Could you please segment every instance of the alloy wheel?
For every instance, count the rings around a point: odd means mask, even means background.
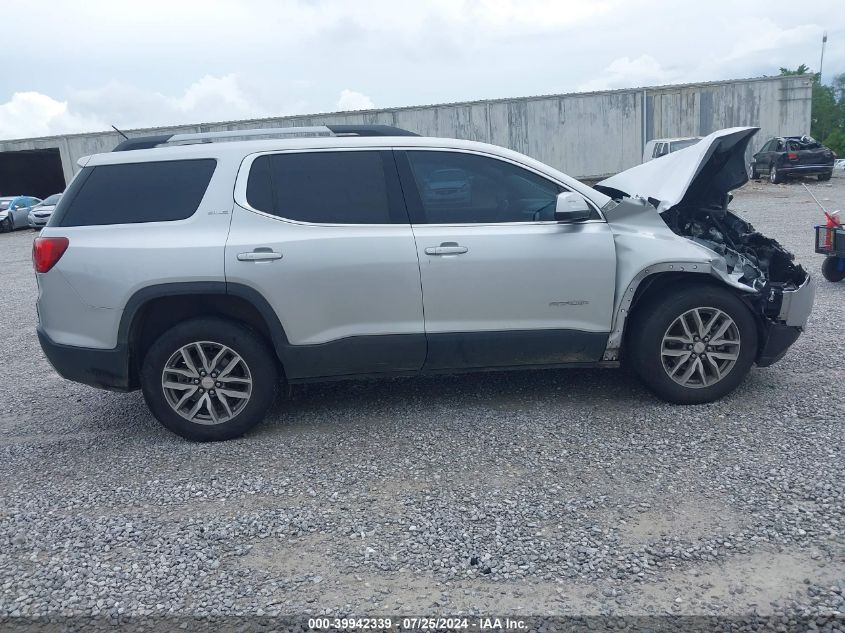
[[[173,353],[166,363],[162,372],[161,384],[168,404],[180,416],[194,423],[211,425],[224,423],[238,415],[248,403],[252,392],[252,375],[244,359],[232,349],[222,344],[209,341],[200,341],[187,344]]]
[[[661,357],[663,368],[672,380],[686,388],[699,388],[708,387],[720,381],[731,371],[739,357],[741,341],[738,327],[732,318],[722,310],[710,307],[699,307],[685,312],[673,321],[664,334],[661,344]]]

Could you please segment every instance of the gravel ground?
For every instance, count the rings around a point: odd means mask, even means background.
[[[36,288],[29,260],[31,231],[0,235],[0,266],[4,281],[0,325],[0,624],[13,625],[20,616],[272,616],[278,614],[404,614],[719,615],[740,621],[761,613],[786,630],[799,624],[824,630],[845,630],[845,458],[845,340],[842,336],[845,284],[828,284],[817,275],[822,258],[812,252],[813,228],[822,215],[799,185],[750,184],[737,193],[733,207],[765,233],[780,239],[820,281],[810,326],[783,361],[771,368],[756,369],[733,395],[713,404],[683,408],[656,401],[627,372],[610,370],[524,372],[307,386],[274,408],[268,420],[247,438],[218,444],[194,445],[164,431],[149,414],[140,395],[106,393],[59,379],[43,357],[34,332]],[[833,208],[845,207],[845,176],[808,185]]]

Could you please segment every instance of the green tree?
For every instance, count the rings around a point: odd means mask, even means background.
[[[845,131],[841,127],[836,129],[824,139],[823,144],[831,149],[840,157],[845,156]]]
[[[795,70],[791,70],[784,67],[780,67],[780,76],[791,76],[808,74],[810,70],[806,64],[802,64]]]

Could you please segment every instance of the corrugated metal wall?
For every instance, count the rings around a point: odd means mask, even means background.
[[[544,96],[367,111],[285,117],[132,131],[130,135],[154,134],[305,125],[375,123],[399,126],[423,135],[461,138],[488,142],[520,151],[576,177],[589,179],[613,174],[641,162],[643,143],[653,138],[704,135],[718,129],[745,125],[762,127],[752,144],[753,152],[770,136],[809,133],[811,110],[811,81],[809,77],[774,77],[600,92]],[[111,150],[121,139],[115,132],[107,132],[0,142],[0,152],[33,149],[60,148],[65,176],[68,181],[78,168],[76,162],[82,156]]]

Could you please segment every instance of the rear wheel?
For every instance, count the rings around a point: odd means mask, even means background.
[[[734,390],[743,380],[753,363],[757,350],[757,328],[753,316],[743,302],[729,291],[713,286],[691,286],[639,307],[630,325],[628,337],[632,366],[643,382],[662,399],[679,404],[693,404],[709,402],[720,398]]]
[[[832,175],[832,169],[830,172],[826,172],[818,174],[818,180],[821,181],[826,181],[831,179]]]
[[[822,265],[822,274],[825,279],[830,282],[838,282],[845,279],[845,258],[827,256]]]
[[[246,327],[237,323],[214,318],[204,318],[187,321],[167,331],[151,346],[144,359],[141,372],[141,383],[145,399],[154,416],[167,428],[185,438],[198,441],[226,440],[243,435],[261,421],[274,400],[278,379],[276,363],[263,340]]]
[[[777,168],[776,164],[771,164],[769,170],[769,175],[771,183],[776,184],[783,182],[783,179]]]

